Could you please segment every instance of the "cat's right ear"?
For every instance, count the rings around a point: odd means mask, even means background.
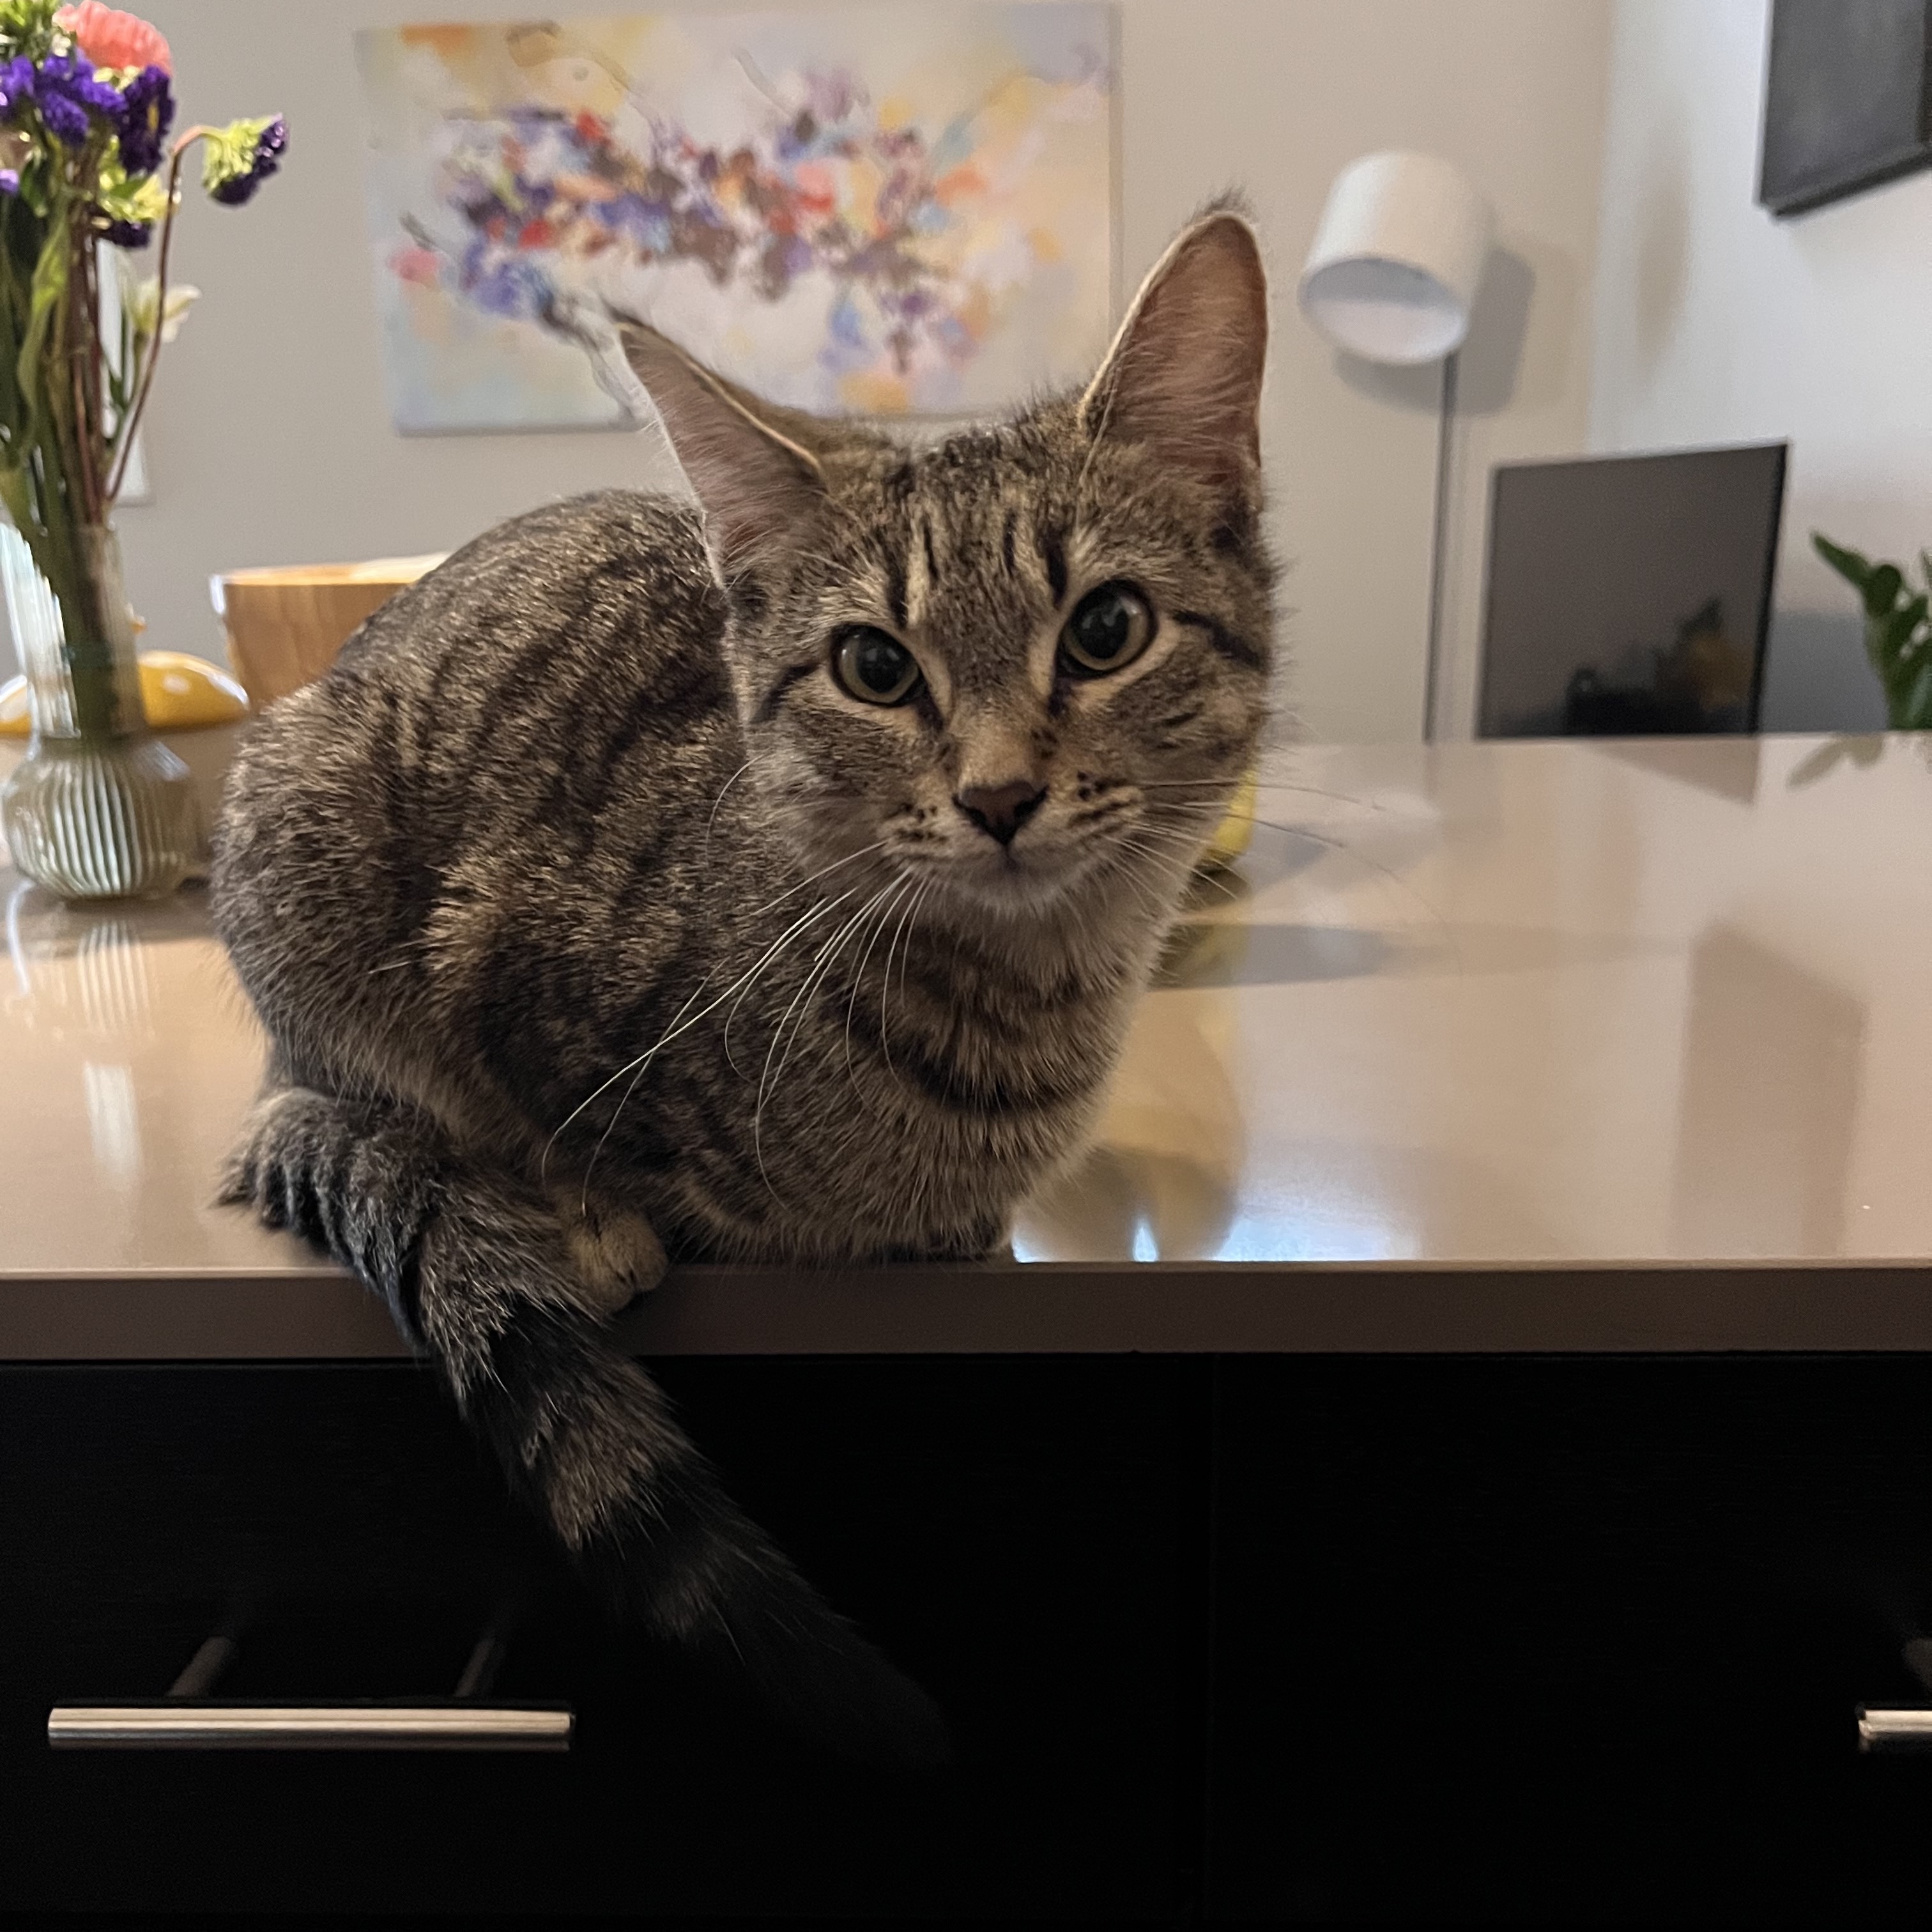
[[[826,488],[824,470],[814,454],[756,414],[755,399],[726,385],[665,338],[644,325],[626,321],[617,332],[627,361],[652,398],[671,446],[704,512],[705,542],[721,582],[728,584],[776,549],[795,545],[806,538],[826,508]]]

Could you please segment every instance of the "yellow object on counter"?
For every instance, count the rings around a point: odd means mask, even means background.
[[[1258,801],[1258,776],[1251,771],[1239,787],[1220,826],[1204,849],[1200,862],[1207,867],[1228,866],[1246,850],[1252,835],[1255,809]]]
[[[158,733],[196,730],[238,723],[248,716],[248,696],[237,681],[202,658],[174,651],[156,650],[142,653],[137,660],[144,706],[150,728]],[[26,737],[30,734],[31,724],[26,680],[20,676],[0,686],[0,736]]]

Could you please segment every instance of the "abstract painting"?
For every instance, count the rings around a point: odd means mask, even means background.
[[[1114,310],[1114,9],[1084,0],[971,7],[913,3],[757,14],[652,14],[527,24],[419,26],[359,33],[356,46],[371,116],[370,223],[388,381],[396,426],[414,432],[614,425],[638,419],[640,405],[553,323],[560,314],[617,310],[644,318],[726,375],[777,401],[828,413],[968,415],[998,407],[1089,367],[1104,346]]]

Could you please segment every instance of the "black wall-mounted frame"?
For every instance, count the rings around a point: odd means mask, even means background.
[[[1778,216],[1792,216],[1932,164],[1932,0],[1774,0],[1760,158],[1759,201]]]

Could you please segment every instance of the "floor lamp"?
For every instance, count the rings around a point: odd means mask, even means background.
[[[1468,332],[1474,296],[1492,243],[1494,218],[1488,202],[1459,170],[1435,156],[1388,152],[1361,158],[1342,170],[1333,186],[1299,285],[1299,303],[1312,324],[1339,349],[1372,363],[1404,366],[1443,362],[1433,517],[1424,723],[1426,740],[1438,737],[1438,706],[1442,686],[1443,587],[1452,421],[1456,406],[1456,354]]]

